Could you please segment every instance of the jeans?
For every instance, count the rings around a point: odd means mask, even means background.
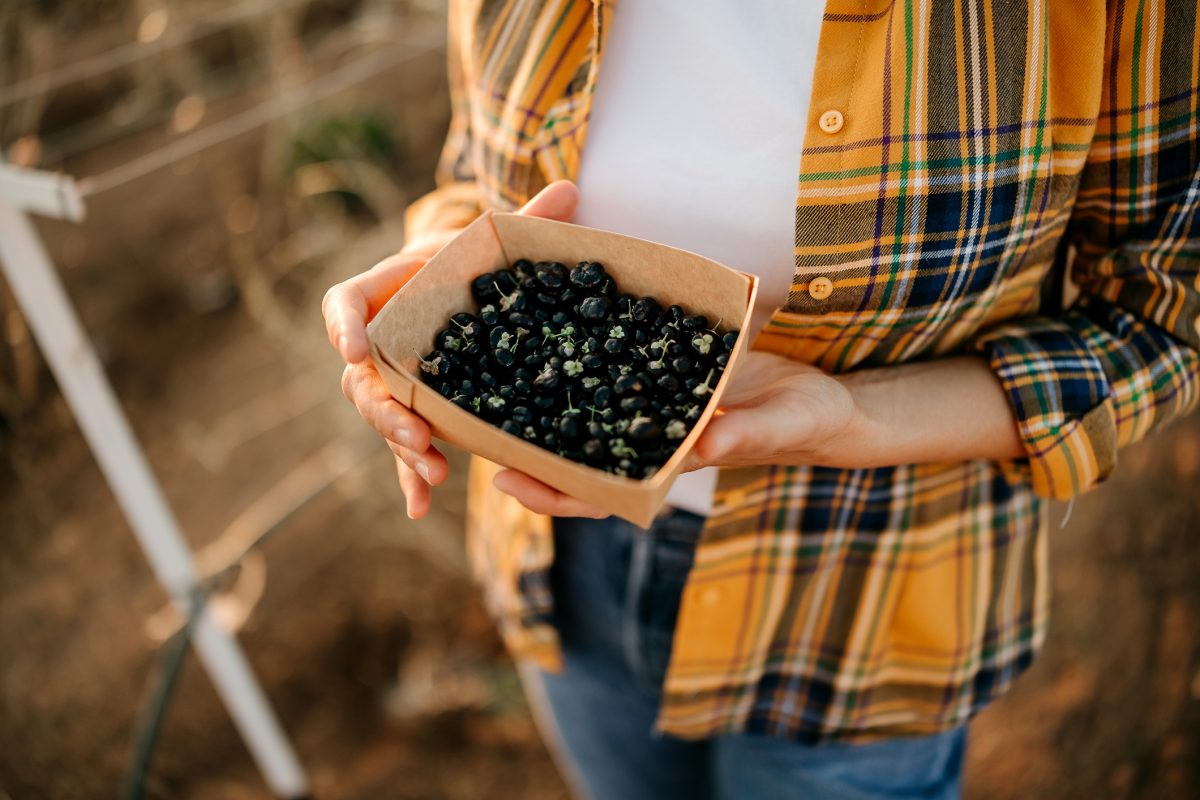
[[[943,800],[960,797],[966,727],[936,735],[860,745],[840,744],[813,746],[761,736],[723,735],[703,741],[687,741],[656,733],[653,729],[682,590],[702,524],[702,518],[676,510],[659,518],[648,532],[615,518],[600,520],[568,519],[555,521],[556,561],[550,577],[565,660],[565,672],[554,676],[527,665],[521,670],[536,714],[576,790],[595,800],[631,800],[671,798],[726,800],[792,798],[807,800],[867,800],[871,798],[921,798]]]

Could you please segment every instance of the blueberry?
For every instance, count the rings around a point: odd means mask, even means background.
[[[691,331],[699,331],[709,328],[707,316],[702,315],[684,316],[679,322],[681,329]]]
[[[512,352],[508,350],[499,350],[494,355],[494,359],[499,366],[506,368],[512,367],[516,363],[516,358]]]
[[[671,365],[673,371],[678,375],[685,375],[691,371],[693,364],[692,360],[686,356],[680,355],[672,360]]]
[[[502,420],[500,427],[505,432],[518,437],[522,437],[523,426],[511,419]]]
[[[656,386],[666,394],[673,394],[679,391],[681,384],[679,378],[672,374],[668,373],[664,373],[657,378]]]
[[[512,406],[510,413],[510,418],[515,422],[523,426],[531,424],[534,418],[532,412],[527,406],[521,405]]]
[[[609,338],[604,341],[603,348],[607,353],[614,354],[620,353],[624,346],[622,340],[615,338]]]

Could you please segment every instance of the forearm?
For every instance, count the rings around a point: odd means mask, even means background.
[[[857,410],[845,432],[844,457],[854,463],[845,465],[863,467],[979,459],[1006,460],[1023,457],[1025,452],[1012,409],[1001,384],[984,359],[974,356],[958,356],[925,362],[856,371],[837,378],[848,388]]]

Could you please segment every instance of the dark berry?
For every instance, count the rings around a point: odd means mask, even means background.
[[[649,400],[645,397],[641,395],[634,395],[621,400],[620,405],[621,409],[627,412],[636,412],[641,411],[647,408],[649,404]]]
[[[560,373],[552,367],[548,366],[542,370],[534,380],[533,385],[538,391],[545,392],[550,392],[557,388],[560,382]]]
[[[626,374],[618,378],[613,385],[613,390],[619,395],[624,395],[632,393],[639,393],[645,390],[645,386],[639,376],[634,374]]]
[[[592,403],[595,407],[603,409],[608,407],[612,401],[613,391],[611,387],[607,385],[600,385],[595,390],[592,396]]]
[[[643,442],[650,441],[658,438],[662,435],[663,431],[661,424],[652,418],[644,416],[634,417],[628,429],[627,434],[630,438],[636,441]]]
[[[586,297],[579,305],[579,314],[586,320],[596,321],[605,319],[609,312],[611,305],[611,301],[606,297],[602,295]]]
[[[567,440],[573,440],[579,437],[579,421],[576,415],[566,415],[559,420],[558,429],[561,438]]]
[[[580,261],[569,273],[569,281],[575,286],[585,290],[593,288],[601,284],[606,277],[602,264],[595,262]]]
[[[566,280],[566,270],[562,264],[555,262],[539,262],[535,267],[535,275],[540,284],[547,289],[552,290],[557,290],[561,288]]]

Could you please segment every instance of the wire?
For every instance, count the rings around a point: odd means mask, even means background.
[[[90,197],[118,187],[247,133],[272,121],[345,90],[349,87],[439,48],[437,44],[418,44],[400,42],[342,67],[300,88],[288,92],[198,131],[163,147],[103,173],[77,181],[81,196]]]
[[[122,45],[105,52],[20,81],[6,88],[0,88],[0,108],[8,105],[132,64],[143,58],[192,42],[260,16],[285,10],[312,2],[312,0],[263,0],[240,7],[236,7],[197,22],[172,34],[166,34],[150,43],[135,42]]]
[[[139,800],[143,796],[145,781],[160,734],[167,709],[174,694],[197,619],[204,609],[207,597],[202,591],[196,591],[191,596],[185,625],[163,644],[160,654],[155,687],[140,711],[138,717],[132,757],[122,796],[125,800]]]

